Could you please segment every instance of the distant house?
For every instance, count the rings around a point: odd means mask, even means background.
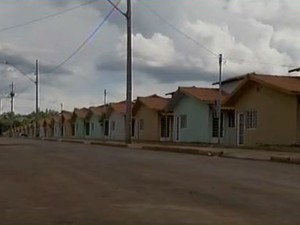
[[[45,136],[48,137],[53,137],[54,135],[54,130],[52,122],[52,118],[50,117],[46,117],[48,118],[45,118],[44,122],[45,132]]]
[[[75,108],[72,117],[72,123],[74,127],[74,137],[79,138],[84,138],[87,136],[89,136],[90,128],[90,124],[88,120],[87,121],[87,116],[89,112],[89,109],[85,108],[83,108],[79,109]]]
[[[218,120],[216,108],[216,103],[219,98],[219,94],[218,89],[211,88],[189,87],[179,87],[177,91],[172,94],[172,98],[167,106],[168,110],[173,111],[174,117],[174,129],[173,140],[179,142],[192,142],[209,143],[213,143],[217,142],[218,134]],[[223,92],[223,98],[227,95]],[[223,131],[222,134],[223,137]]]
[[[53,136],[56,137],[62,137],[62,128],[61,115],[59,114],[52,116],[52,120],[51,124],[52,122],[53,132]]]
[[[91,107],[89,108],[89,112],[87,116],[87,120],[89,121],[90,126],[90,130],[88,138],[97,139],[104,139],[104,131],[105,129],[104,124],[105,126],[104,120],[107,107],[107,106],[102,105],[102,106],[95,107]]]
[[[62,133],[62,137],[72,137],[73,135],[72,117],[72,112],[64,111],[59,115],[61,115],[62,125],[63,123]]]
[[[236,134],[236,139],[224,144],[251,145],[259,145],[263,144],[272,145],[285,145],[300,144],[300,109],[299,105],[300,95],[300,77],[277,76],[271,75],[248,74],[226,100],[223,104],[225,108],[231,108],[235,110],[236,119],[235,120],[236,126],[235,130]]]
[[[136,140],[157,141],[170,141],[172,138],[173,118],[173,114],[167,111],[166,112],[166,107],[170,99],[171,98],[165,98],[155,95],[144,97],[138,97],[133,107],[133,113],[135,128],[134,137]]]
[[[127,102],[124,101],[116,103],[111,103],[108,105],[106,119],[104,119],[104,136],[106,139],[117,140],[124,140],[125,138],[125,123],[126,107],[126,103]],[[134,127],[134,124],[132,124],[132,127]]]

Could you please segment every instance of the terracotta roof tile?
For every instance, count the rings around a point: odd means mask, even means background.
[[[120,113],[124,113],[122,114],[126,113],[126,101],[122,101],[122,102],[115,103],[111,103],[109,106],[112,110],[117,112]]]
[[[97,116],[102,116],[106,111],[106,107],[104,105],[100,105],[102,106],[92,107],[89,108],[91,113]]]
[[[164,98],[157,95],[150,95],[152,96],[142,97],[138,97],[137,102],[141,102],[143,104],[147,107],[151,109],[156,111],[160,111],[164,110],[168,103],[170,99],[171,98]]]
[[[290,94],[300,94],[300,77],[292,76],[282,76],[272,75],[254,74],[250,74],[249,76],[248,74],[248,79],[255,81],[262,84],[269,85],[270,85],[270,87],[278,88],[284,92],[286,92]]]
[[[87,116],[89,112],[89,109],[85,108],[78,109],[76,108],[75,107],[74,112],[73,114],[77,117],[81,119],[85,119]]]
[[[196,98],[197,100],[211,102],[217,101],[219,97],[219,93],[218,89],[212,88],[193,87],[179,87],[179,89],[178,91],[188,96]],[[222,95],[223,100],[227,95],[224,92]]]

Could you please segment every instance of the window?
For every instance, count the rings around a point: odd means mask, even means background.
[[[144,120],[142,118],[139,123],[139,128],[140,130],[144,130]]]
[[[230,128],[234,128],[235,126],[235,111],[229,111],[228,114],[228,127]]]
[[[213,113],[212,122],[212,136],[214,137],[218,137],[218,134],[219,130],[218,132],[219,124],[219,118],[218,118],[216,113]],[[222,111],[221,118],[221,137],[223,137],[223,113]]]
[[[253,129],[257,128],[257,111],[248,111],[246,115],[247,116],[246,119],[246,128],[249,129]]]
[[[182,129],[187,128],[187,115],[181,115],[180,118],[180,128]]]

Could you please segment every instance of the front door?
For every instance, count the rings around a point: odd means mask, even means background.
[[[238,145],[242,145],[244,144],[244,140],[245,126],[245,117],[243,113],[239,113],[238,116]]]

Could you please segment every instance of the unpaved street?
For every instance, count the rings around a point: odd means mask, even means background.
[[[0,139],[0,224],[205,224],[209,223],[228,224],[300,224],[299,210],[300,206],[300,165],[230,159],[161,152],[157,152],[66,143],[36,141],[24,139]]]

